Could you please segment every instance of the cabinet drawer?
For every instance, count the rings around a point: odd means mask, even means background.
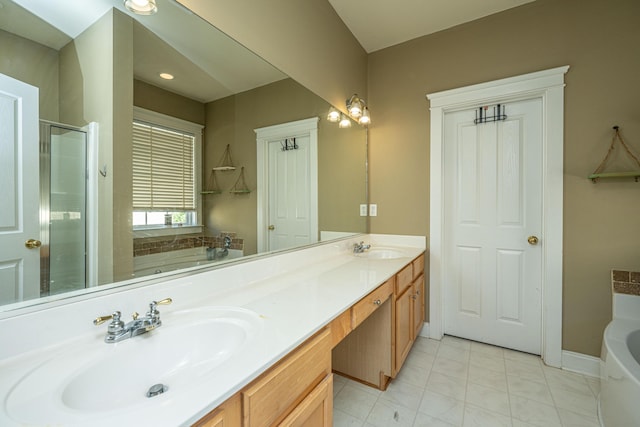
[[[413,268],[413,279],[417,278],[418,276],[424,272],[424,268],[425,258],[424,254],[422,254],[412,262]]]
[[[366,296],[353,306],[352,311],[352,329],[355,329],[360,324],[383,303],[386,301],[393,291],[393,279],[390,279]]]
[[[270,426],[280,421],[293,410],[295,406],[305,398],[307,394],[331,372],[331,333],[329,329],[325,330],[298,349],[243,392],[244,427],[262,427]]]
[[[405,289],[411,285],[413,278],[413,274],[412,263],[403,268],[396,276],[396,288],[395,292],[397,296],[403,293]]]

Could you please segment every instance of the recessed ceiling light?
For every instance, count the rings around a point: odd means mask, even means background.
[[[164,72],[159,74],[160,77],[166,80],[170,80],[174,79],[174,77],[173,75],[169,73],[164,73]]]
[[[124,4],[127,9],[132,12],[141,15],[149,15],[153,14],[157,12],[157,8],[155,0],[124,0]]]

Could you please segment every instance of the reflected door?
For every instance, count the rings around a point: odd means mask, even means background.
[[[22,82],[0,74],[0,270],[0,305],[39,297],[40,238],[39,231],[38,206],[38,89]]]
[[[541,246],[544,242],[528,237],[539,236],[542,225],[542,108],[540,98],[507,104],[507,121],[474,125],[475,109],[445,114],[445,128],[444,164],[445,226],[443,240],[446,245],[443,275],[445,305],[444,332],[448,334],[537,354],[541,354],[541,285],[542,275]]]
[[[313,118],[256,129],[257,139],[257,195],[258,213],[257,217],[258,235],[258,251],[263,252],[289,248],[318,242],[318,154],[317,117]]]
[[[279,140],[269,142],[269,224],[269,250],[277,250],[314,243],[317,239],[312,233],[311,220],[311,212],[313,208],[310,202],[310,191],[311,179],[310,170],[311,156],[309,144],[309,135],[294,138],[296,142]],[[285,149],[288,143],[291,149]]]

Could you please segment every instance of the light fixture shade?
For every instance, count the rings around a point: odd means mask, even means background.
[[[349,113],[353,118],[358,119],[362,114],[363,106],[363,102],[355,93],[347,102],[347,108]]]
[[[143,15],[150,15],[157,12],[156,0],[124,0],[124,6],[130,11],[136,14]]]
[[[371,123],[371,120],[369,110],[367,107],[364,107],[362,113],[362,114],[358,121],[361,125],[365,125],[365,126]]]
[[[341,115],[341,119],[339,123],[339,128],[350,128],[351,126],[351,121],[346,115],[342,114]]]
[[[331,107],[329,111],[327,116],[327,120],[334,123],[338,122],[341,118],[341,114],[336,108],[332,107]]]

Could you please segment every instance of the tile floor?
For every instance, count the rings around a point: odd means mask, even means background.
[[[596,398],[600,380],[545,366],[539,357],[506,349],[446,336],[440,342],[418,337],[399,375],[384,393],[337,375],[334,376],[334,426],[393,427],[451,426],[498,427],[504,426],[523,427],[534,426],[599,427]]]

